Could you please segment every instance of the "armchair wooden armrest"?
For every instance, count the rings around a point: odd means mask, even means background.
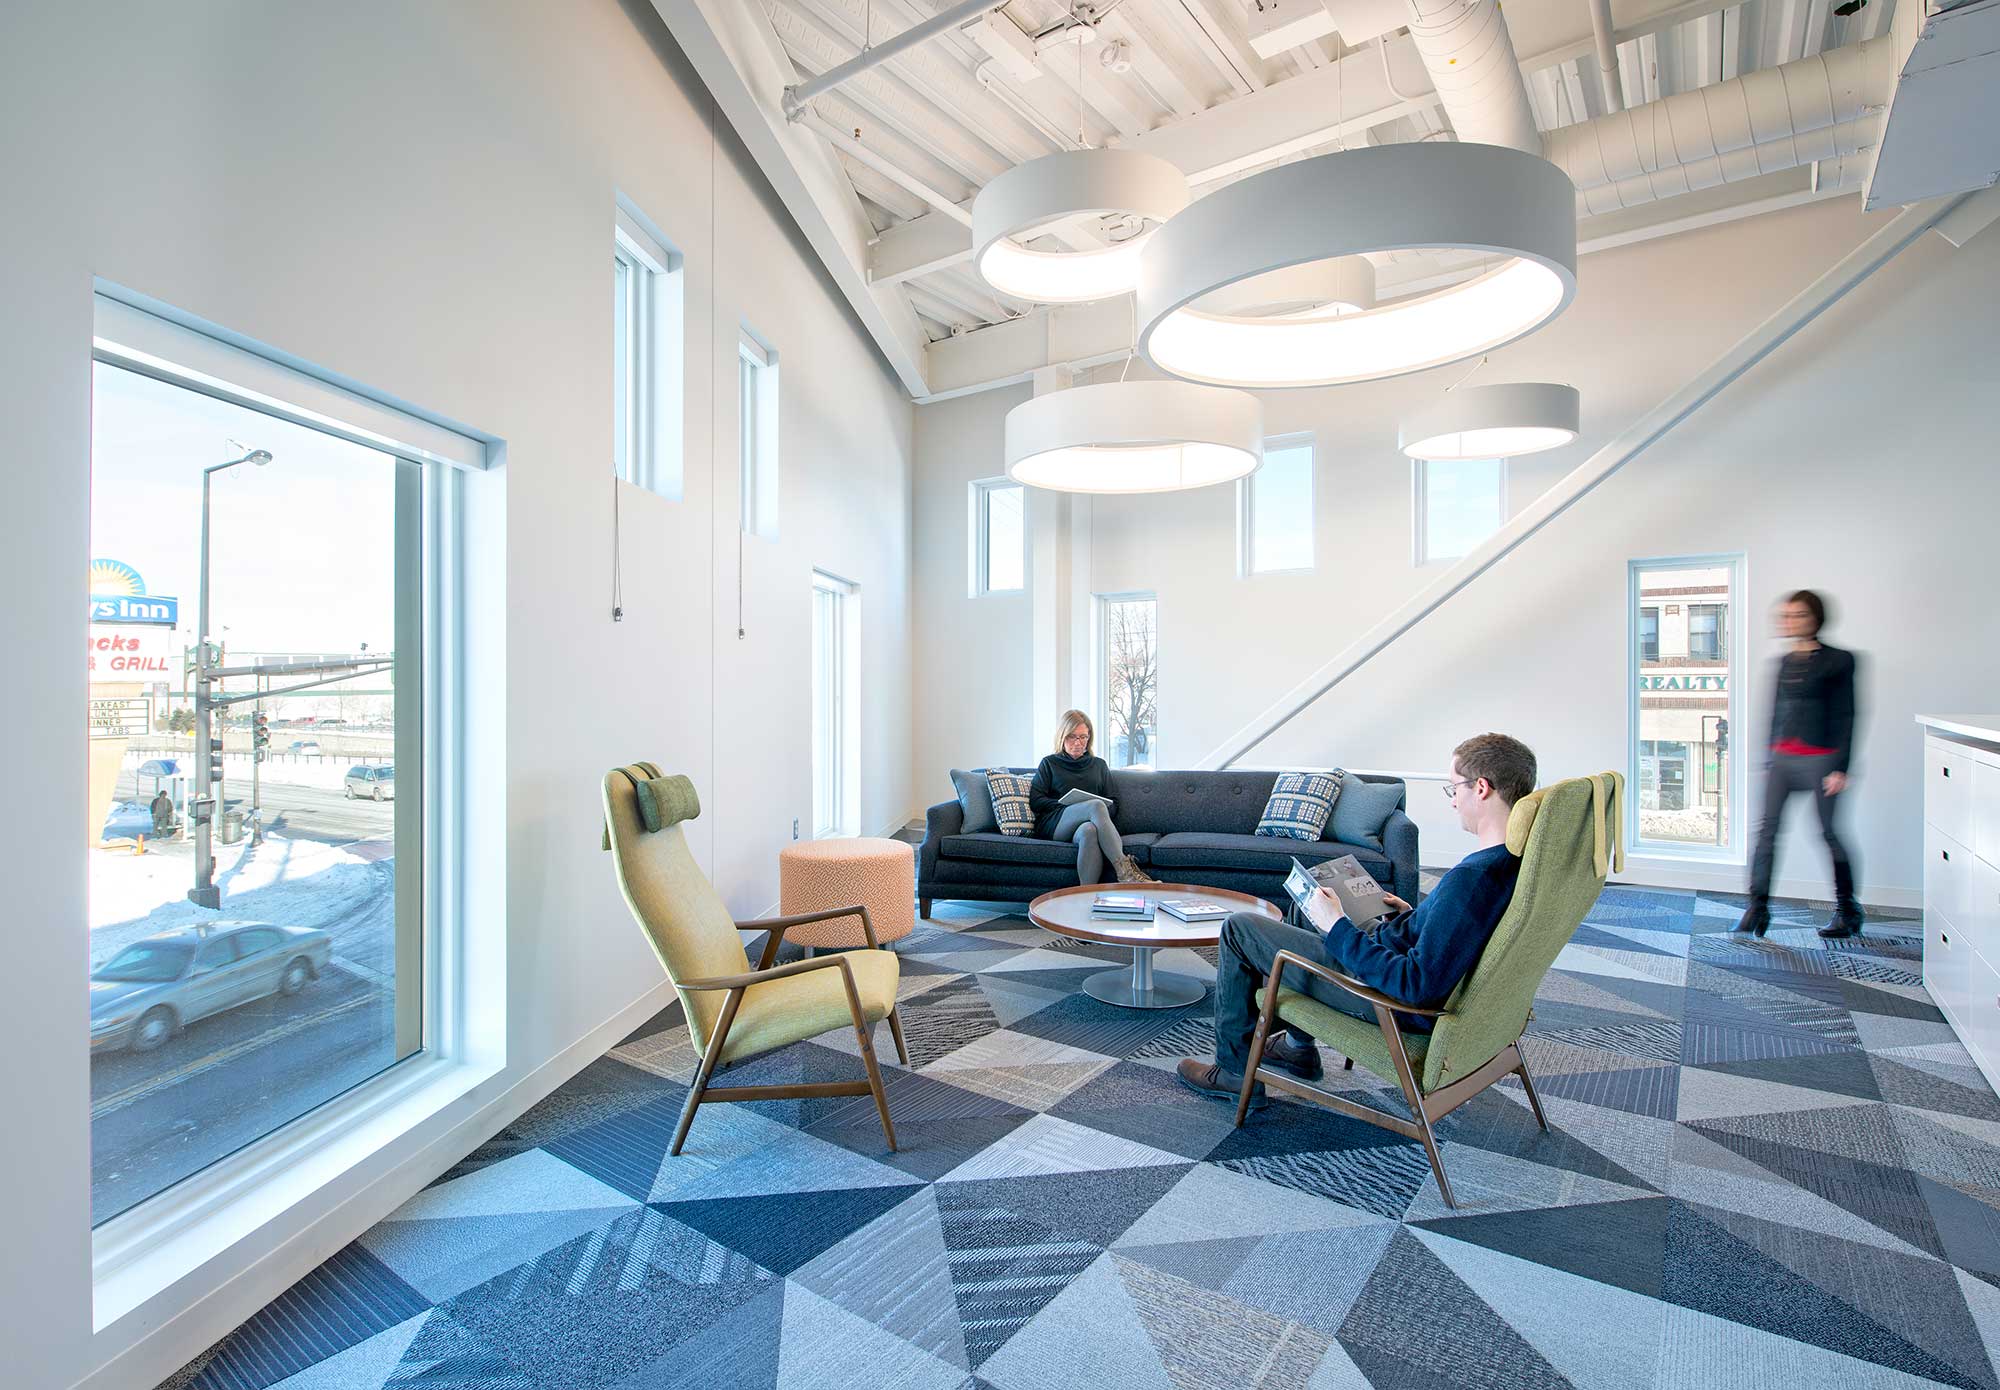
[[[1288,965],[1294,966],[1331,983],[1373,1005],[1399,1013],[1432,1018],[1447,1017],[1451,1011],[1417,1007],[1398,1001],[1347,975],[1303,958],[1292,952],[1280,950],[1274,960],[1272,975],[1281,982],[1283,969]]]
[[[799,960],[779,966],[761,966],[749,972],[719,977],[709,977],[676,981],[680,988],[696,991],[741,990],[758,983],[779,979],[817,969],[837,967],[849,978],[849,988],[851,992],[851,968],[839,954]]]
[[[785,931],[794,926],[859,914],[865,939],[869,949],[880,949],[866,905],[855,905],[776,917],[735,922],[738,930],[764,930],[769,933],[758,970],[769,969],[775,958]]]

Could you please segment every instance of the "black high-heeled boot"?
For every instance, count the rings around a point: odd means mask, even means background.
[[[1760,938],[1764,937],[1770,923],[1770,914],[1767,900],[1753,898],[1749,906],[1731,931],[1741,933],[1751,933]]]

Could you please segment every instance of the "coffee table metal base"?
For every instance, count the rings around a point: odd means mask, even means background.
[[[1200,980],[1175,973],[1154,971],[1152,959],[1155,947],[1134,947],[1131,968],[1113,969],[1089,976],[1081,984],[1085,992],[1104,1002],[1124,1007],[1157,1009],[1183,1007],[1200,1001],[1206,993],[1207,986]]]

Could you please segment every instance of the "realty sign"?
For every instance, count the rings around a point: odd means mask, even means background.
[[[96,682],[123,681],[157,681],[170,678],[167,629],[145,626],[118,627],[94,624],[87,634],[89,680]]]
[[[90,600],[90,622],[104,624],[134,624],[172,627],[178,625],[178,599],[170,596],[118,594],[114,595],[92,594]]]

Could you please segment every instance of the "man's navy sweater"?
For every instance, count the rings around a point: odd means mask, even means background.
[[[1345,972],[1396,1000],[1425,1008],[1440,1008],[1458,983],[1475,964],[1508,907],[1521,863],[1503,844],[1474,851],[1448,872],[1418,907],[1383,920],[1372,932],[1364,932],[1343,917],[1326,934],[1327,953]],[[1430,1031],[1430,1019],[1399,1014],[1398,1024],[1409,1031]]]

